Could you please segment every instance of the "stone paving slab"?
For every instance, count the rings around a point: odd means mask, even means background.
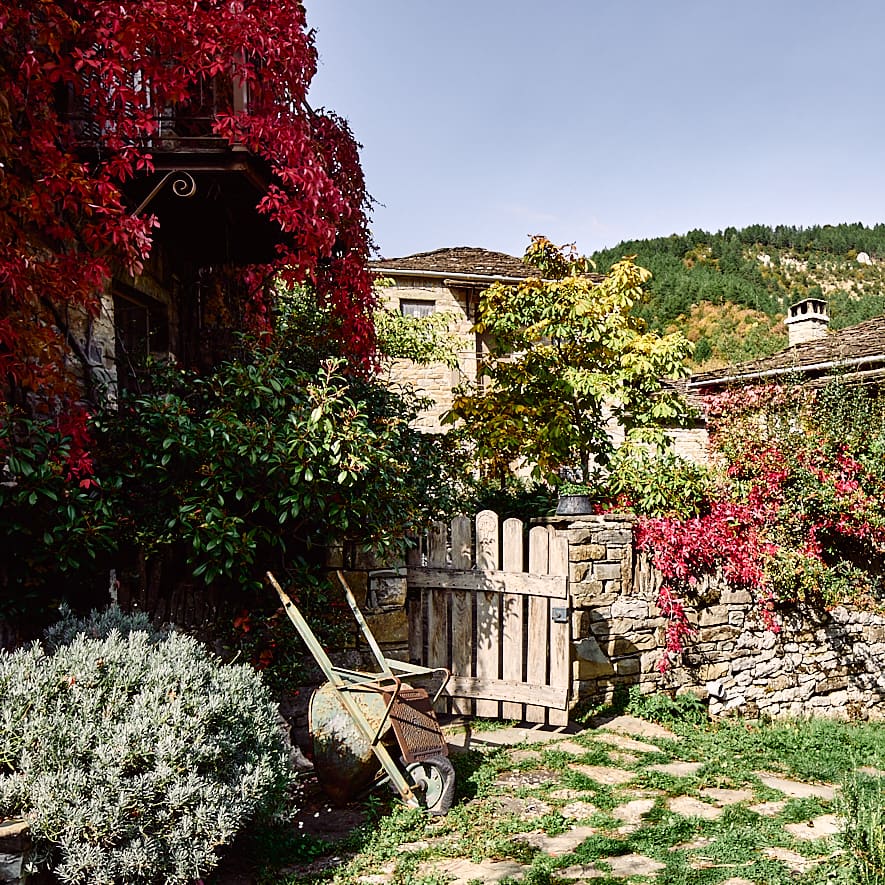
[[[630,753],[616,751],[608,753],[609,758],[615,765],[626,767],[631,767],[639,761],[639,757]]]
[[[560,808],[559,812],[564,818],[572,820],[579,820],[586,819],[597,813],[598,809],[590,803],[582,800],[576,800]]]
[[[821,861],[819,858],[811,859],[805,857],[791,850],[778,846],[774,846],[763,849],[763,854],[769,858],[781,862],[789,869],[798,873],[804,873]]]
[[[678,741],[679,737],[672,732],[660,725],[628,715],[622,715],[609,719],[602,719],[591,722],[591,727],[604,731],[614,732],[638,738],[663,738]]]
[[[622,734],[614,732],[601,731],[594,733],[593,737],[597,740],[626,751],[641,753],[657,753],[661,752],[660,748],[652,744],[640,741]]]
[[[718,818],[722,815],[723,810],[720,806],[711,805],[689,796],[679,796],[669,800],[667,804],[669,809],[673,812],[685,817],[696,817],[708,820],[714,820]]]
[[[705,764],[701,762],[693,762],[677,760],[673,762],[667,763],[656,764],[649,766],[649,770],[660,772],[675,777],[688,777],[696,775]]]
[[[511,771],[503,773],[494,781],[494,786],[505,787],[539,786],[548,783],[552,780],[556,780],[561,776],[560,772],[542,768],[526,771]]]
[[[784,829],[800,840],[811,841],[835,835],[840,832],[841,828],[838,817],[832,814],[826,814],[805,822],[800,822],[784,825]]]
[[[418,871],[419,876],[426,876],[436,873],[449,877],[454,877],[450,885],[466,885],[473,880],[478,880],[484,883],[496,883],[508,877],[518,880],[523,878],[525,871],[525,867],[514,861],[496,861],[488,860],[477,863],[464,859],[437,861],[421,864]]]
[[[600,866],[592,865],[575,865],[555,871],[556,876],[567,879],[576,880],[586,880],[606,877],[627,878],[635,876],[653,876],[665,867],[663,863],[648,857],[637,854],[630,854],[608,857],[600,860]],[[602,868],[603,864],[610,868],[610,872]]]
[[[431,845],[430,841],[426,840],[418,840],[416,841],[403,843],[398,846],[398,852],[403,852],[408,853],[422,851],[429,849]]]
[[[764,785],[776,790],[791,798],[817,798],[827,801],[831,801],[835,798],[836,787],[830,784],[813,784],[792,780],[770,772],[754,772]]]
[[[638,854],[630,854],[605,858],[603,862],[610,866],[611,870],[610,875],[620,878],[626,878],[636,876],[652,876],[664,868],[665,864],[651,858]]]
[[[524,819],[542,816],[550,812],[551,806],[542,800],[532,797],[521,798],[523,797],[502,796],[494,798],[493,803],[497,811],[505,815],[513,815]]]
[[[715,803],[719,805],[731,805],[746,801],[752,800],[755,795],[753,791],[749,789],[733,789],[709,787],[700,789],[699,793],[702,797],[710,799]]]
[[[357,880],[362,885],[385,885],[392,881],[396,866],[395,861],[389,861],[380,868],[379,872],[360,876]]]
[[[623,823],[618,829],[618,833],[627,834],[634,831],[641,825],[643,816],[649,813],[654,808],[655,798],[641,798],[632,800],[613,809],[610,814]]]
[[[522,842],[541,851],[553,857],[559,857],[570,853],[589,837],[598,833],[599,828],[588,826],[578,826],[572,828],[564,833],[554,836],[550,836],[541,831],[534,831],[513,836],[514,841]]]
[[[540,762],[540,755],[537,751],[528,749],[518,749],[510,752],[509,757],[512,763],[517,764],[527,761],[535,763]]]
[[[545,746],[543,749],[549,751],[563,752],[572,755],[580,756],[589,753],[588,748],[574,741],[563,741]]]
[[[531,745],[548,742],[578,733],[582,729],[573,725],[556,728],[547,726],[513,726],[487,731],[474,731],[456,722],[442,727],[447,744],[454,750],[480,749],[484,747],[516,746],[523,744]]]
[[[583,880],[599,878],[603,878],[606,874],[601,871],[594,866],[579,864],[556,870],[555,873],[557,877],[572,880]]]
[[[764,802],[749,806],[749,810],[766,817],[773,817],[781,813],[787,804],[785,800],[777,800]]]
[[[623,769],[583,764],[575,764],[571,766],[571,770],[581,773],[593,780],[599,783],[612,786],[623,784],[633,780],[635,773]]]
[[[559,789],[548,794],[550,798],[567,801],[581,799],[587,796],[587,791],[568,789]]]
[[[738,877],[734,877],[728,879],[721,883],[721,885],[756,885],[752,881],[742,878]]]

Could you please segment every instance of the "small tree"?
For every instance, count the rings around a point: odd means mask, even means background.
[[[663,427],[684,417],[686,407],[676,391],[661,386],[661,378],[687,375],[683,361],[691,353],[691,344],[680,334],[661,335],[646,331],[644,322],[632,313],[645,298],[644,286],[651,274],[627,258],[615,264],[605,278],[589,274],[590,262],[572,249],[557,248],[544,237],[534,236],[524,260],[538,269],[539,275],[514,285],[493,284],[481,297],[475,331],[487,335],[490,351],[483,361],[481,381],[458,388],[447,422],[461,421],[481,464],[494,475],[505,477],[513,461],[521,458],[533,464],[536,475],[552,478],[563,468],[571,468],[587,479],[595,466],[608,464],[616,448],[609,431],[610,422],[621,424],[628,442],[664,443]]]

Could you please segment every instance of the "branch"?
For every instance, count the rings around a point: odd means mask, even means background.
[[[111,380],[102,363],[96,363],[91,361],[86,351],[63,318],[57,306],[44,295],[40,295],[40,301],[52,316],[54,322],[63,335],[67,343],[83,367],[89,386],[89,401],[94,405],[98,405],[98,398],[97,393],[103,384],[106,390],[110,385]]]

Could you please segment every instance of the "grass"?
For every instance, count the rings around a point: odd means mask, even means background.
[[[716,885],[736,877],[762,885],[885,885],[885,779],[856,771],[864,766],[885,770],[885,725],[818,720],[772,723],[731,720],[712,725],[698,723],[693,717],[668,722],[677,739],[642,738],[659,752],[618,756],[617,748],[596,739],[593,728],[567,739],[586,752],[572,754],[551,748],[563,738],[551,739],[550,748],[531,746],[538,756],[516,762],[510,757],[514,748],[495,748],[456,755],[457,790],[455,806],[445,818],[435,819],[374,798],[376,815],[368,825],[332,847],[315,839],[300,861],[279,853],[277,871],[266,870],[261,885],[360,885],[385,879],[393,885],[442,885],[450,879],[435,865],[457,859],[474,861],[505,860],[522,864],[525,885],[566,885],[561,871],[577,865],[593,866],[603,876],[592,880],[600,885],[659,882],[668,885]],[[716,806],[700,792],[706,787],[747,790],[751,796],[735,804],[725,805],[716,819],[679,814],[669,806],[677,796]],[[834,802],[817,797],[789,798],[759,781],[759,771],[810,783],[845,783]],[[785,827],[836,812],[849,822],[843,833],[811,842],[795,836]],[[655,877],[618,878],[610,874],[611,860],[636,853],[664,865]],[[530,846],[519,836],[542,831],[550,840],[578,825],[594,828],[559,855]],[[579,763],[626,769],[634,775],[631,782],[611,786],[599,783],[572,768]],[[653,801],[631,830],[613,813],[626,802],[642,797]],[[694,775],[678,777],[650,770],[648,765],[681,760],[704,763]],[[808,859],[805,871],[796,871],[766,852],[773,848]],[[341,858],[323,869],[279,871],[280,866],[302,864],[318,856]],[[569,820],[562,811],[578,799],[597,809],[586,820]],[[755,805],[780,799],[775,814],[760,814]],[[531,816],[518,813],[528,800],[542,810]]]

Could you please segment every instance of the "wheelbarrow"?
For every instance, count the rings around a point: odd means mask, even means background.
[[[432,708],[452,675],[445,668],[428,668],[386,658],[368,626],[341,571],[337,575],[354,616],[379,667],[380,673],[368,673],[334,666],[295,604],[269,571],[266,576],[280,598],[288,616],[328,680],[312,694],[309,709],[309,726],[314,748],[314,770],[323,789],[333,801],[344,803],[373,787],[388,781],[408,807],[423,807],[432,815],[443,815],[451,808],[456,778],[445,741]],[[432,698],[425,687],[409,685],[405,680],[441,681]]]

